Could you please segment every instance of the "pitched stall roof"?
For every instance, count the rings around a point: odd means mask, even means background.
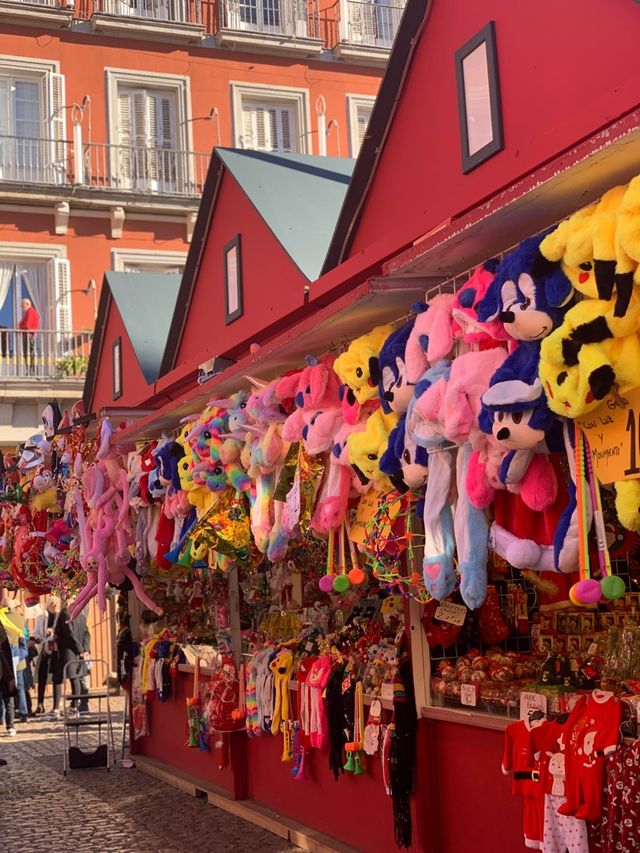
[[[113,300],[120,315],[146,382],[151,386],[158,377],[172,317],[174,313],[181,280],[181,275],[162,273],[123,272],[110,271],[105,274],[83,396],[86,407],[91,405],[110,307]]]
[[[175,311],[160,372],[164,374],[172,370],[183,333],[203,251],[205,247],[224,171],[231,174],[281,246],[308,280],[313,281],[320,273],[349,184],[355,163],[353,159],[310,155],[284,154],[217,147],[213,151]]]
[[[337,266],[347,255],[362,210],[375,174],[377,165],[409,72],[412,58],[419,41],[421,32],[427,22],[434,0],[407,0],[399,27],[367,128],[364,140],[354,168],[351,182],[343,203],[323,264],[321,272],[326,272]]]

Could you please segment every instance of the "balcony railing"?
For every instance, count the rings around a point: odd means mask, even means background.
[[[135,194],[157,194],[196,197],[201,195],[210,159],[209,154],[182,151],[177,149],[155,148],[140,146],[126,146],[92,143],[84,146],[83,155],[84,175],[76,177],[76,181],[94,189],[117,190]]]
[[[219,29],[279,35],[295,38],[318,38],[320,34],[320,26],[318,10],[315,2],[310,3],[305,0],[219,0]]]
[[[76,152],[72,141],[4,136],[0,135],[0,182],[12,182],[26,184],[71,185],[96,190],[110,190],[135,195],[167,195],[193,198],[201,196],[210,158],[209,154],[143,146],[127,146],[93,143],[81,144],[81,152]]]
[[[53,184],[66,183],[68,174],[67,165],[67,142],[49,138],[34,138],[0,135],[0,181],[12,181],[24,183]]]
[[[93,7],[93,12],[126,17],[143,18],[161,21],[168,21],[189,24],[201,24],[201,6],[200,2],[191,3],[190,0],[94,0]]]
[[[32,332],[0,327],[0,382],[8,378],[32,378],[55,380],[81,380],[85,377],[92,341],[93,333],[88,331],[76,332],[62,332],[51,330],[40,330]]]
[[[390,49],[397,33],[404,6],[404,0],[387,0],[383,3],[372,0],[337,0],[323,9],[321,15],[318,10],[318,0],[19,0],[24,6],[43,6],[71,11],[74,18],[89,20],[95,15],[106,15],[131,20],[131,37],[135,38],[135,22],[155,21],[200,27],[205,36],[230,31],[282,36],[293,39],[305,37],[322,40],[329,49],[341,44]]]
[[[391,49],[397,33],[404,8],[404,4],[389,4],[373,2],[361,2],[361,0],[345,0],[346,15],[342,28],[342,39],[350,44]]]

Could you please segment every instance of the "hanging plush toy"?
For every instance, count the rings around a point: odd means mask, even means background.
[[[416,319],[408,340],[405,352],[405,361],[408,381],[415,383],[424,373],[430,365],[432,366],[449,355],[452,350],[456,334],[460,328],[452,326],[452,314],[455,298],[452,294],[439,294],[429,301],[426,311],[420,313]]]
[[[412,397],[415,383],[408,380],[405,358],[406,347],[415,323],[415,318],[392,332],[384,343],[379,355],[379,394],[382,408],[385,413],[395,412],[399,414],[405,413]],[[426,310],[426,303],[416,303],[411,309],[417,314],[421,313]]]
[[[494,348],[497,342],[510,339],[502,323],[497,319],[481,322],[478,316],[478,310],[494,279],[494,274],[498,264],[497,259],[490,259],[476,269],[468,280],[455,294],[452,310],[452,319],[457,329],[457,336],[460,341],[477,349]]]
[[[513,339],[523,341],[540,341],[560,324],[573,296],[573,289],[571,283],[558,263],[550,263],[539,251],[544,235],[539,235],[525,240],[505,256],[496,269],[495,277],[485,296],[478,307],[478,319],[483,322],[498,320],[503,323],[505,330]]]
[[[389,435],[398,422],[398,415],[394,413],[386,414],[379,410],[368,416],[363,432],[352,432],[347,439],[347,447],[350,461],[353,468],[364,486],[370,483],[379,491],[389,491],[392,485],[385,473],[381,470],[380,463],[389,442]]]
[[[489,389],[482,396],[481,428],[503,446],[507,452],[500,467],[499,479],[511,491],[518,492],[532,509],[543,510],[551,506],[557,496],[557,484],[554,472],[547,460],[546,453],[563,449],[560,421],[549,410],[538,374],[538,344],[522,342],[491,378]]]
[[[377,400],[380,373],[379,368],[379,353],[385,341],[393,331],[392,325],[378,326],[368,333],[352,341],[347,350],[336,359],[333,368],[343,384],[342,395],[343,418],[346,423],[355,424],[359,419],[361,407]]]

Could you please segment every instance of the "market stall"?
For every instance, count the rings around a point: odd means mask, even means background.
[[[131,676],[133,737],[137,753],[206,781],[235,797],[259,802],[365,850],[388,849],[389,839],[351,819],[361,801],[376,802],[399,846],[415,843],[415,810],[438,794],[440,830],[452,845],[457,832],[447,822],[447,784],[479,788],[463,730],[471,724],[486,730],[472,739],[479,761],[492,761],[484,791],[507,799],[499,768],[513,779],[512,816],[524,809],[523,843],[532,847],[541,841],[543,807],[563,806],[573,831],[608,837],[615,820],[605,821],[620,769],[614,751],[637,732],[639,633],[637,481],[630,441],[607,453],[620,425],[633,421],[633,374],[618,354],[636,346],[636,295],[625,286],[636,272],[636,178],[558,225],[448,283],[403,315],[268,381],[255,379],[226,398],[213,397],[201,413],[182,420],[178,433],[128,446],[106,418],[100,421],[95,439],[88,439],[83,426],[54,427],[51,436],[24,448],[16,464],[23,477],[4,494],[5,545],[12,544],[11,580],[38,590],[84,578],[71,611],[73,617],[95,596],[102,607],[108,585],[132,588],[143,629]],[[612,258],[613,293],[603,301],[594,247],[614,207],[615,240],[626,252]],[[569,254],[586,220],[592,229],[587,254]],[[414,797],[417,740],[429,759]],[[419,737],[416,710],[428,720]],[[41,509],[43,477],[51,494]],[[331,810],[338,789],[344,809]]]

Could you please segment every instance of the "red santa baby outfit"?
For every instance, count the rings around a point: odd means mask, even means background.
[[[501,771],[506,775],[513,773],[512,793],[523,797],[524,812],[523,817],[523,829],[525,846],[531,849],[540,849],[542,842],[541,812],[539,802],[539,793],[538,772],[534,766],[533,752],[531,740],[532,731],[542,723],[541,719],[532,723],[522,721],[509,725],[505,731],[504,751]]]
[[[540,776],[540,804],[542,811],[543,842],[540,848],[544,853],[589,853],[587,826],[585,822],[571,816],[565,816],[558,813],[558,808],[565,803],[564,768],[565,764],[564,741],[568,720],[563,723],[552,721],[544,723],[532,732],[532,746],[538,761]],[[587,704],[583,696],[579,701],[581,705]]]
[[[616,749],[619,739],[619,728],[621,720],[621,703],[610,693],[594,689],[586,704],[575,707],[567,723],[565,742],[566,803],[559,808],[559,814],[573,816],[581,820],[596,821],[601,814],[604,779],[604,757]]]

